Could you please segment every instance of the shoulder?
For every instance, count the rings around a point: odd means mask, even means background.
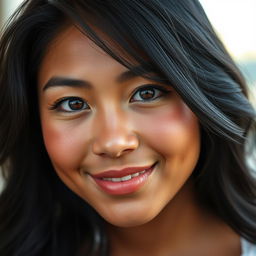
[[[249,242],[243,238],[241,238],[241,242],[242,254],[241,256],[256,256],[256,244],[253,244]]]

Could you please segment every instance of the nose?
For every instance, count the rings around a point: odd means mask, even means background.
[[[97,155],[102,156],[113,158],[118,158],[125,154],[130,152],[134,150],[138,147],[139,143],[138,138],[134,131],[132,129],[131,123],[127,120],[123,114],[115,112],[115,113],[109,111],[105,115],[101,115],[96,121],[96,125],[98,132],[95,133],[92,148],[93,153]]]

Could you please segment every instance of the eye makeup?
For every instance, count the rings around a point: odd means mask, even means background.
[[[167,86],[151,84],[147,84],[138,87],[134,90],[131,97],[130,98],[129,102],[132,103],[143,103],[141,104],[151,103],[157,100],[170,94],[172,91],[171,89],[167,88]],[[90,110],[90,106],[89,105],[82,97],[76,96],[65,96],[67,97],[62,97],[58,99],[52,104],[50,104],[49,109],[50,110],[58,112],[67,113],[71,113],[69,114],[80,112],[84,110]]]

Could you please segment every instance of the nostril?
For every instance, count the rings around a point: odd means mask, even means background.
[[[93,143],[92,149],[94,154],[105,157],[107,156],[112,158],[116,158],[133,151],[137,148],[139,144],[137,136],[127,136],[124,138],[118,138],[114,137],[106,139],[106,138],[103,139],[98,137]]]
[[[106,157],[117,158],[121,157],[123,155],[133,151],[133,149],[125,149],[125,150],[118,152],[109,152],[111,151],[99,153],[98,155],[102,157]]]
[[[119,157],[123,155],[133,151],[135,149],[126,149],[122,151],[115,155],[117,156],[114,157]]]
[[[132,149],[126,149],[122,151],[124,152],[122,153],[128,153],[134,150]]]

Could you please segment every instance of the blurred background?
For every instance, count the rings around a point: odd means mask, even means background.
[[[236,61],[247,80],[253,95],[252,99],[256,105],[256,32],[256,0],[200,0],[213,26],[229,52]]]
[[[252,99],[255,104],[256,102],[256,30],[256,0],[200,0],[207,14],[217,33],[232,56],[240,67],[250,86]],[[12,13],[23,0],[0,0],[0,28],[2,27]],[[1,178],[0,180],[0,189],[1,187]]]

